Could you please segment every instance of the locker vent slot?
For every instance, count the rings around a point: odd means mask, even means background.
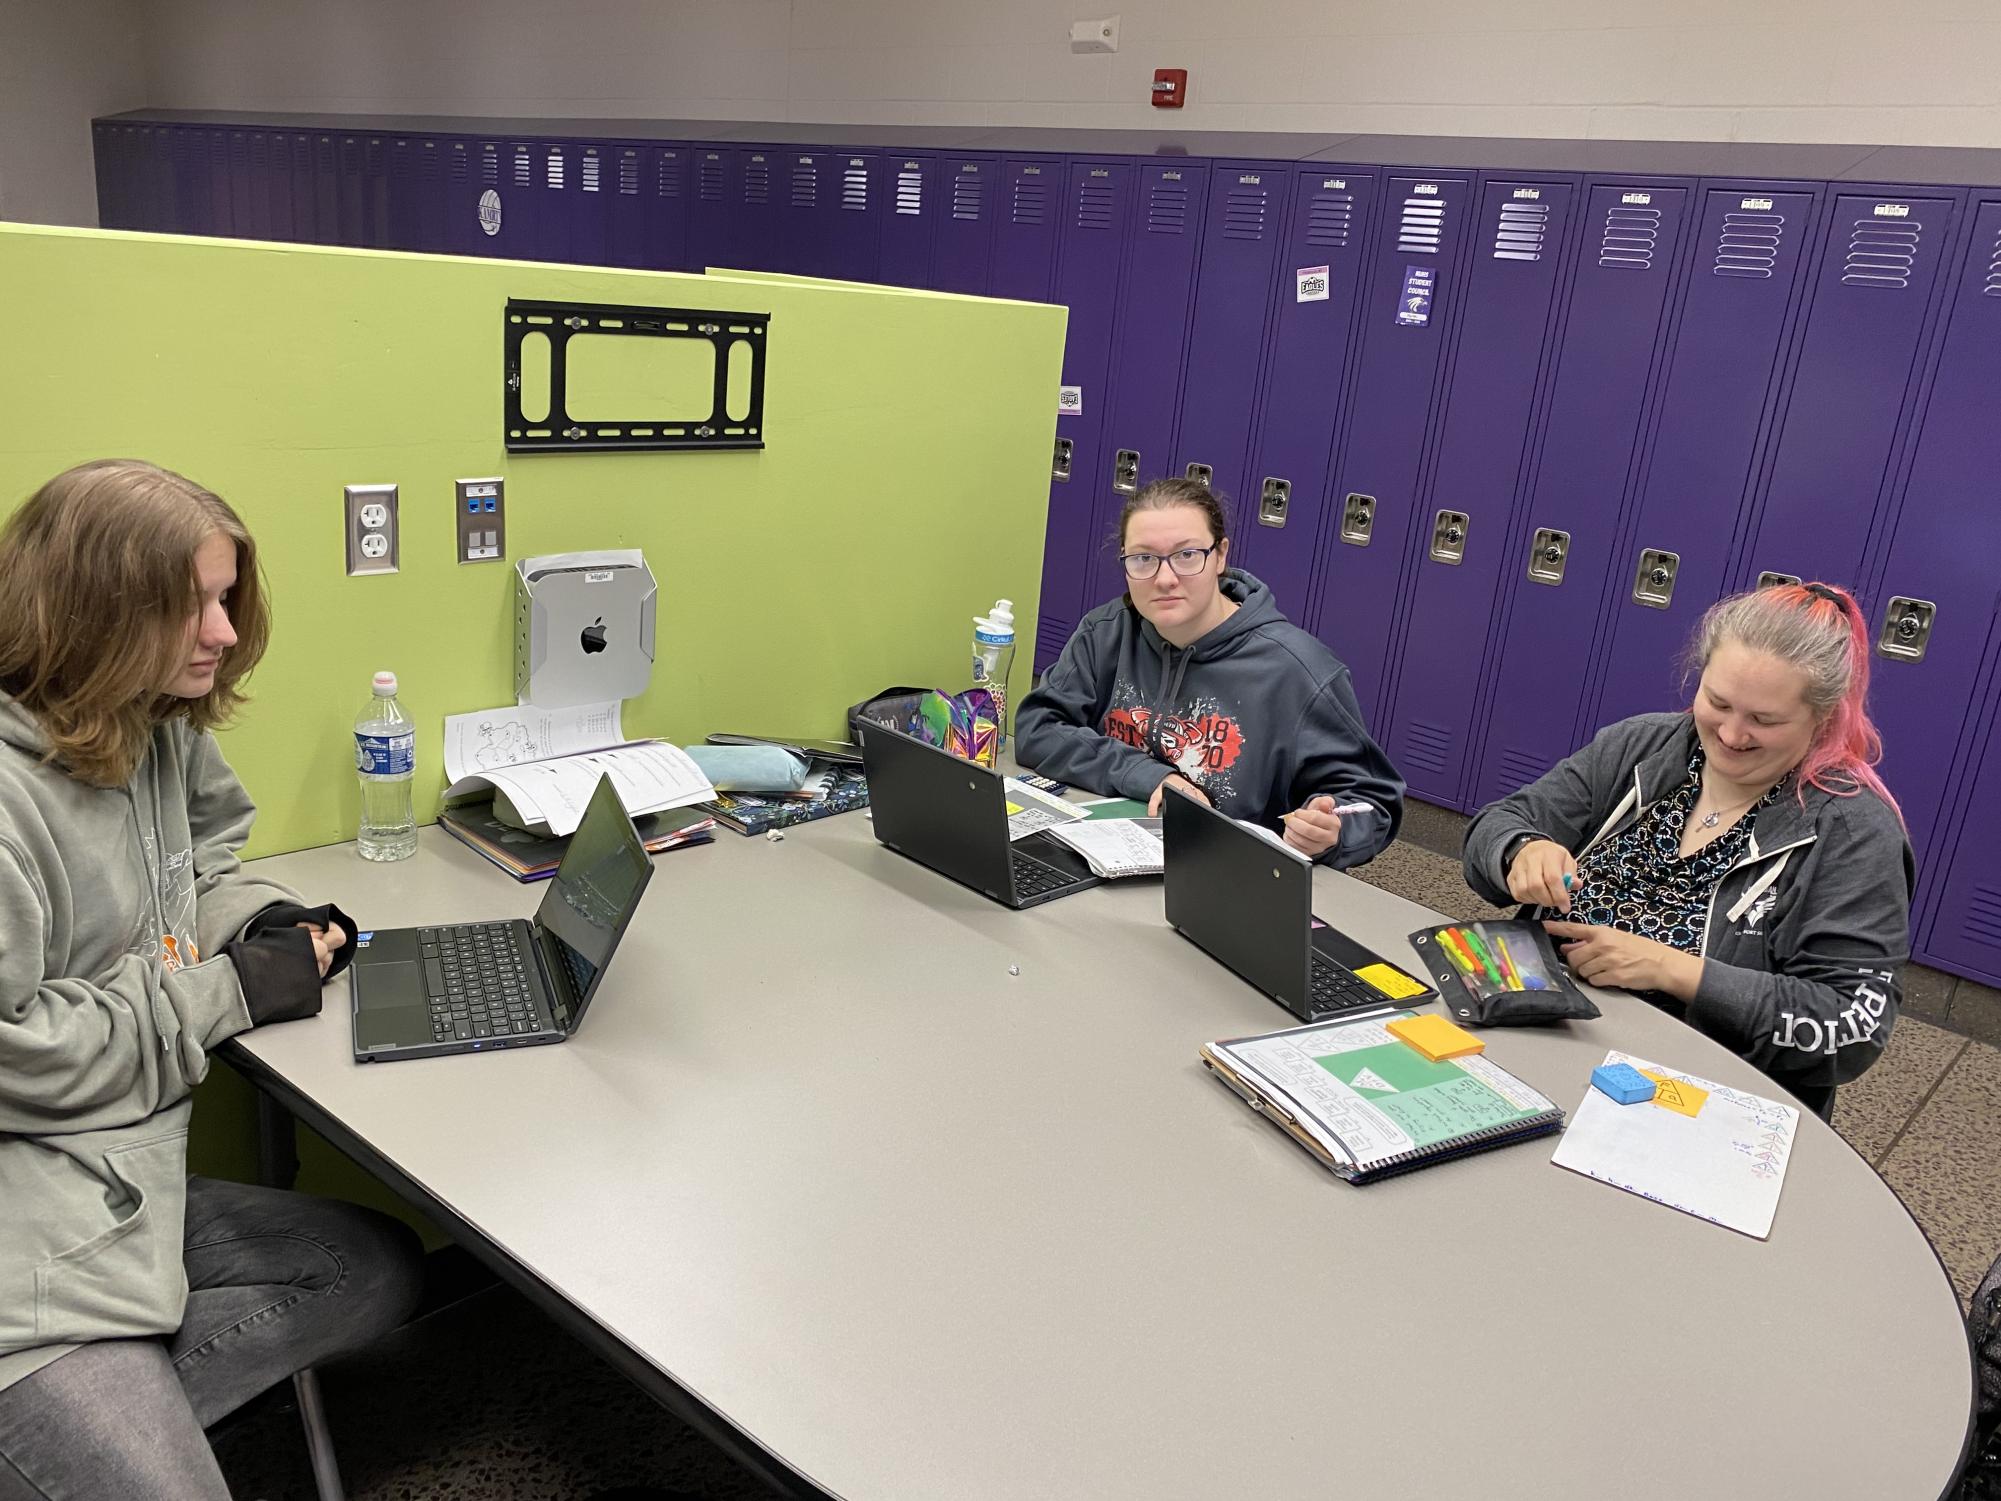
[[[1188,193],[1185,185],[1178,182],[1160,181],[1151,186],[1148,203],[1147,228],[1149,233],[1180,234],[1186,230]]]
[[[335,150],[329,138],[321,137],[319,143],[318,159],[320,173],[332,173],[336,167]],[[497,182],[497,168],[493,162],[493,158],[489,157],[486,181],[490,183]]]
[[[267,169],[269,162],[269,156],[267,142],[263,134],[259,133],[250,138],[250,158],[254,169],[261,171]]]
[[[384,173],[384,150],[381,140],[371,140],[366,143],[364,150],[364,159],[368,173],[374,178],[379,179]]]
[[[601,158],[593,152],[587,152],[581,157],[579,187],[582,192],[595,193],[602,191],[602,165]]]
[[[361,168],[360,148],[355,140],[348,138],[343,141],[341,147],[341,169],[344,174],[358,174]],[[197,143],[197,150],[201,149]]]
[[[1852,229],[1841,280],[1846,285],[1901,289],[1908,288],[1922,233],[1922,224],[1915,220],[1885,222],[1872,220],[1857,220]]]
[[[1309,245],[1346,249],[1350,240],[1354,201],[1352,193],[1316,192],[1310,200],[1306,240]]]
[[[790,202],[792,207],[810,209],[817,207],[818,197],[818,164],[813,158],[794,162],[791,172]]]
[[[1242,185],[1231,190],[1226,201],[1223,228],[1223,237],[1241,240],[1256,241],[1264,239],[1269,193],[1263,186]]]
[[[529,148],[524,145],[513,148],[512,163],[514,186],[522,188],[531,188],[534,183],[534,174]]]
[[[1662,217],[1659,210],[1631,205],[1616,205],[1607,210],[1598,259],[1600,267],[1647,271],[1652,267]]]
[[[1045,188],[1042,179],[1022,177],[1015,180],[1012,189],[1011,222],[1018,225],[1042,225],[1045,221]]]
[[[961,174],[954,179],[951,217],[958,220],[979,221],[982,217],[982,183],[977,175]]]
[[[1444,773],[1454,737],[1451,728],[1412,720],[1407,726],[1401,758],[1405,763],[1435,775]]]
[[[227,143],[223,133],[218,131],[210,134],[209,141],[209,154],[211,166],[218,169],[227,168]]]
[[[698,170],[698,198],[703,201],[723,202],[725,177],[724,163],[718,158],[703,159]]]
[[[1725,214],[1718,240],[1712,274],[1727,277],[1768,279],[1773,275],[1784,226],[1784,215],[1774,213],[1733,211]]]
[[[562,190],[566,185],[566,165],[562,148],[550,148],[545,162],[546,180],[546,187],[551,190]]]
[[[868,168],[864,165],[850,165],[843,170],[841,208],[845,211],[867,211],[870,201],[870,184]]]
[[[1974,885],[1970,894],[1966,921],[1961,932],[1965,938],[1988,947],[2001,947],[2001,888],[1979,885]]]
[[[1504,788],[1510,793],[1537,780],[1555,764],[1530,751],[1508,748],[1501,751],[1496,759],[1496,766],[1502,775]]]
[[[641,169],[638,153],[630,151],[621,152],[618,167],[618,191],[620,195],[633,196],[639,194]]]
[[[1114,228],[1114,214],[1115,196],[1111,185],[1095,182],[1082,185],[1078,195],[1076,224],[1079,229],[1108,230]]]
[[[770,200],[771,181],[769,162],[753,156],[745,162],[743,201],[747,204],[767,204]]]
[[[683,194],[683,165],[678,157],[664,154],[658,159],[656,166],[656,195],[661,198],[680,198]]]
[[[420,166],[420,179],[429,182],[435,182],[439,180],[441,172],[439,153],[435,142],[426,142],[421,145]]]
[[[1441,249],[1446,204],[1436,198],[1413,198],[1404,199],[1398,234],[1398,249],[1404,253],[1437,254]]]
[[[1997,235],[1996,240],[1991,250],[1990,258],[1982,288],[1983,294],[1989,296],[2001,296],[2001,235]]]
[[[895,212],[901,215],[921,215],[923,202],[923,175],[921,170],[906,168],[898,172],[896,181]]]
[[[482,185],[497,188],[499,180],[499,163],[498,154],[493,151],[485,151],[480,156],[479,179]]]
[[[1511,202],[1502,204],[1493,251],[1493,258],[1531,262],[1540,261],[1543,253],[1548,220],[1548,206],[1537,202]]]

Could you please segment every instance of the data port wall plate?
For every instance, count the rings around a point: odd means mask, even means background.
[[[400,568],[400,532],[397,484],[365,484],[344,486],[344,519],[346,571],[349,576],[396,573]]]
[[[500,477],[480,479],[460,479],[454,484],[454,513],[458,560],[462,563],[499,560],[504,557],[506,545],[505,531],[504,482]]]
[[[763,403],[768,313],[563,302],[509,298],[503,313],[503,442],[509,452],[751,450],[764,448]],[[714,360],[707,412],[637,413],[608,419],[599,414],[572,414],[568,408],[566,349],[571,339],[578,334],[707,342]],[[524,344],[535,337],[547,342],[533,357],[546,360],[547,411],[529,419],[522,402],[524,382]],[[730,409],[732,364],[740,350],[748,367],[740,411]]]

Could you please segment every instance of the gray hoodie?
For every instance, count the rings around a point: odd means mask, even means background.
[[[1229,569],[1220,587],[1240,608],[1186,649],[1174,647],[1123,596],[1087,614],[1037,689],[1024,698],[1016,715],[1017,755],[1023,765],[1086,790],[1146,800],[1167,776],[1178,772],[1200,787],[1221,812],[1276,827],[1280,816],[1318,795],[1369,803],[1368,810],[1343,815],[1339,843],[1321,859],[1337,868],[1363,864],[1391,842],[1401,819],[1404,783],[1363,724],[1346,667],[1316,638],[1286,621],[1267,586],[1246,572]]]
[[[1897,814],[1870,790],[1840,797],[1809,785],[1803,802],[1790,791],[1754,814],[1746,852],[1720,880],[1710,901],[1700,985],[1684,1019],[1758,1066],[1818,1111],[1826,1107],[1836,1085],[1856,1078],[1882,1053],[1900,1001],[1899,972],[1909,956],[1908,915],[1914,880],[1914,858]],[[1502,859],[1519,836],[1534,832],[1577,854],[1624,829],[1684,781],[1698,736],[1687,712],[1640,715],[1605,728],[1586,746],[1534,783],[1482,811],[1467,830],[1462,857],[1467,881],[1483,898],[1500,905],[1510,901]],[[1651,997],[1673,1011],[1680,1002]]]
[[[149,750],[126,787],[94,788],[41,761],[48,744],[34,719],[0,694],[0,1388],[21,1378],[78,1342],[173,1332],[181,1323],[186,1287],[182,1258],[189,1098],[217,1044],[253,1025],[235,961],[224,951],[262,911],[297,899],[281,885],[243,873],[236,854],[251,828],[255,808],[210,736],[175,718],[156,727]]]

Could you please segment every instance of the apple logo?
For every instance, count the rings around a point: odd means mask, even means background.
[[[606,630],[601,615],[594,623],[584,628],[581,633],[581,649],[586,655],[601,653],[607,648]]]

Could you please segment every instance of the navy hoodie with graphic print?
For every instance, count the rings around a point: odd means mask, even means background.
[[[1280,816],[1325,793],[1340,803],[1367,802],[1370,810],[1343,815],[1339,844],[1320,858],[1336,868],[1363,864],[1391,842],[1401,821],[1404,782],[1364,727],[1347,668],[1316,638],[1286,621],[1267,586],[1244,571],[1228,569],[1220,587],[1240,608],[1185,650],[1169,644],[1124,596],[1089,612],[1039,686],[1023,699],[1015,715],[1016,755],[1024,766],[1092,792],[1145,800],[1173,772],[1198,785],[1221,812],[1277,828]]]

